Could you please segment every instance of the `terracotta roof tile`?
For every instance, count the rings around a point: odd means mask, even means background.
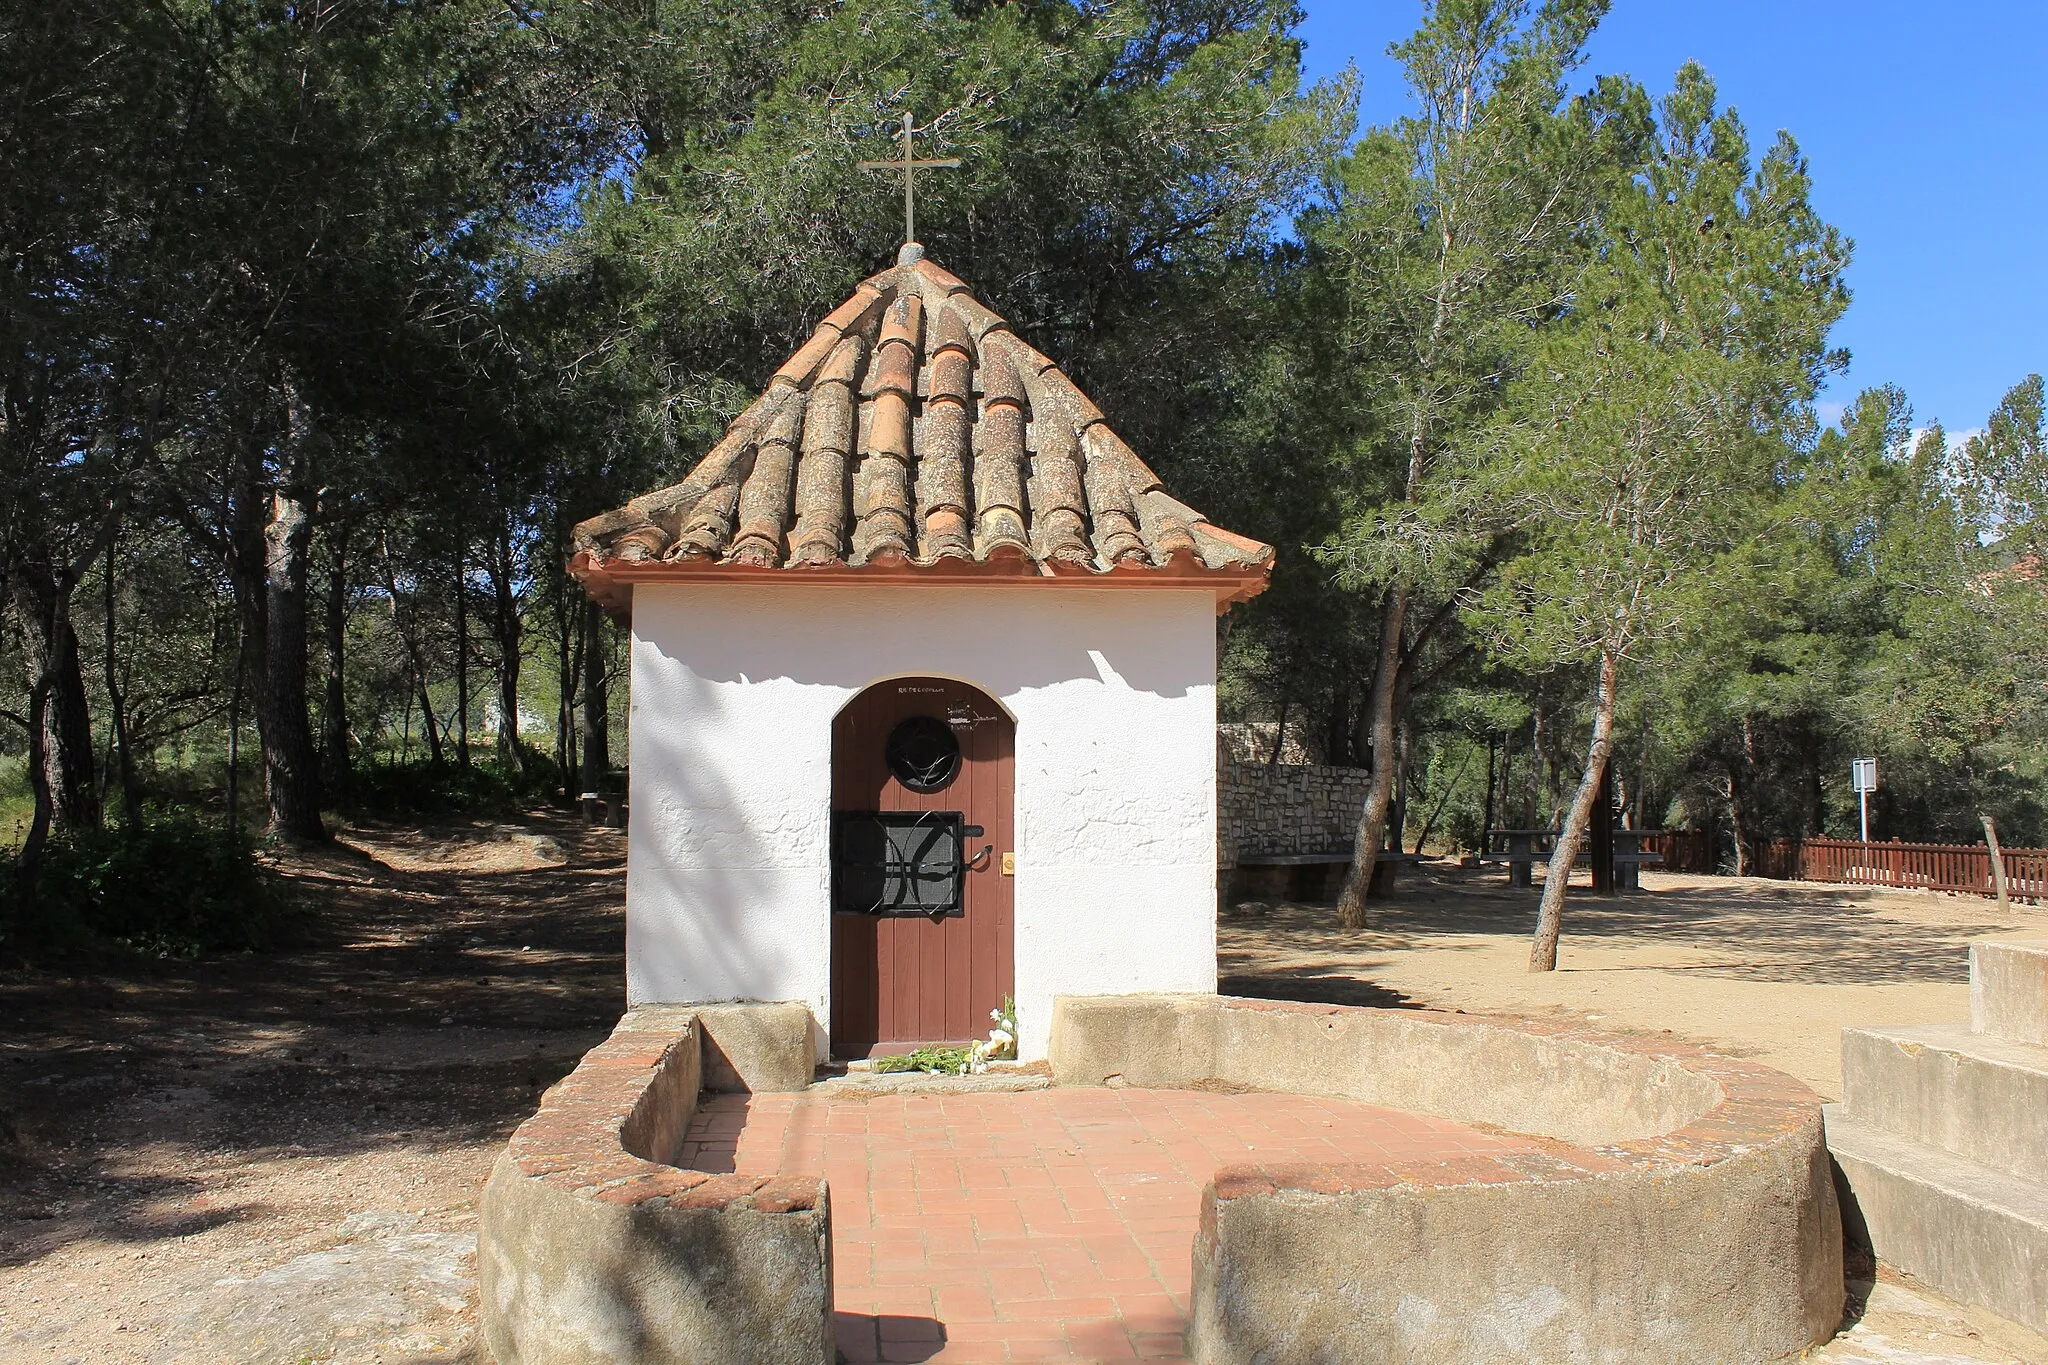
[[[1029,402],[1029,391],[1012,361],[1007,357],[992,354],[982,365],[979,377],[984,398],[988,404],[1005,403],[1020,410]]]
[[[972,384],[972,364],[965,350],[950,347],[941,351],[933,358],[928,371],[929,377],[926,387],[927,401],[949,400],[962,405],[973,397]]]
[[[904,262],[862,284],[772,377],[767,390],[684,479],[580,525],[571,567],[593,593],[617,609],[636,580],[727,573],[892,571],[938,577],[992,573],[1039,578],[1111,574],[1118,583],[1214,578],[1219,602],[1239,601],[1262,590],[1274,556],[1270,547],[1217,528],[1164,492],[1156,475],[1111,428],[1102,413],[1054,363],[1018,337],[956,278],[907,248]]]

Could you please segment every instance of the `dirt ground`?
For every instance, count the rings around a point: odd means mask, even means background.
[[[0,1361],[201,1363],[326,1361],[451,1362],[475,1359],[473,1256],[475,1200],[499,1143],[622,1010],[623,840],[615,833],[544,817],[514,825],[470,824],[431,831],[352,829],[343,845],[286,869],[309,905],[310,942],[285,953],[77,974],[21,971],[0,976],[0,1116],[12,1116],[20,1147],[0,1189]]]
[[[1502,872],[1424,867],[1410,869],[1363,933],[1340,932],[1330,908],[1278,902],[1264,916],[1225,917],[1221,929],[1223,990],[1230,993],[1580,1019],[1613,1030],[1669,1031],[1711,1041],[1799,1076],[1829,1100],[1840,1098],[1839,1037],[1843,1026],[1961,1022],[1968,1017],[1968,942],[1998,932],[2048,934],[2048,910],[2015,904],[2004,916],[1990,899],[1721,877],[1645,874],[1643,891],[1598,899],[1581,889],[1568,897],[1557,972],[1531,975],[1526,966],[1540,889],[1511,890]]]
[[[351,830],[341,846],[285,866],[309,907],[307,941],[281,954],[68,971],[0,972],[0,1361],[65,1365],[279,1365],[310,1361],[427,1365],[486,1360],[475,1339],[473,1256],[476,1197],[497,1147],[548,1086],[607,1031],[623,1005],[623,840],[564,818],[536,817],[516,822]],[[1961,1019],[1967,1012],[1966,940],[1998,929],[2048,930],[2048,915],[1944,898],[1652,875],[1646,895],[1571,905],[1559,973],[1532,980],[1523,969],[1534,893],[1507,891],[1500,875],[1414,873],[1366,933],[1335,933],[1328,908],[1289,906],[1223,924],[1225,990],[1247,994],[1574,1016],[1616,1029],[1675,1030],[1766,1059],[1834,1094],[1836,1033],[1843,1023]],[[2048,1362],[2048,1343],[1902,1282],[1858,1286],[1870,1304],[1818,1358],[1841,1365]]]

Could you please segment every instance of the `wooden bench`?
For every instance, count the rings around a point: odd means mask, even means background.
[[[1331,898],[1340,889],[1343,874],[1354,862],[1351,849],[1307,853],[1261,853],[1239,854],[1231,869],[1289,869],[1283,880],[1284,889],[1276,891],[1270,886],[1259,887],[1267,893],[1284,895],[1287,899],[1314,903]],[[1427,855],[1397,850],[1384,850],[1376,857],[1374,892],[1389,890],[1392,872],[1402,864],[1427,861]],[[1238,895],[1237,878],[1233,877],[1225,895],[1234,900],[1250,898]]]

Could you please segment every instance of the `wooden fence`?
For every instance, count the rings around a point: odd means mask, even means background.
[[[1996,896],[1988,846],[1863,842],[1825,839],[1779,839],[1759,850],[1758,875],[1768,878],[1896,887]],[[2048,849],[2002,848],[2010,898],[2035,903],[2048,897]]]
[[[1655,852],[1663,855],[1663,861],[1652,868],[1656,871],[1711,875],[1718,871],[1718,857],[1714,836],[1706,831],[1670,830],[1641,836],[1641,846],[1644,852]]]

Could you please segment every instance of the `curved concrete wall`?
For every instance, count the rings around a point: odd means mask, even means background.
[[[1217,1084],[1344,1096],[1573,1143],[1534,1153],[1383,1165],[1224,1167],[1208,1186],[1196,1245],[1190,1343],[1197,1365],[1303,1365],[1390,1360],[1520,1365],[1526,1362],[1760,1362],[1798,1354],[1838,1326],[1843,1302],[1840,1219],[1821,1137],[1818,1098],[1789,1076],[1700,1051],[1537,1024],[1486,1022],[1460,1016],[1199,997],[1154,996],[1057,1001],[1051,1058],[1058,1083],[1180,1087]]]
[[[515,1132],[486,1185],[479,1228],[478,1269],[483,1330],[497,1365],[829,1365],[833,1358],[829,1205],[824,1181],[708,1174],[672,1166],[693,1114],[708,1050],[734,1088],[761,1089],[760,1074],[787,1071],[793,1056],[809,1081],[809,1016],[797,1004],[635,1010],[544,1099],[538,1112]]]
[[[1516,1130],[1548,1141],[1494,1155],[1379,1164],[1226,1166],[1209,1182],[1194,1250],[1189,1348],[1198,1365],[1330,1365],[1396,1360],[1471,1365],[1768,1361],[1797,1354],[1838,1325],[1843,1297],[1840,1220],[1812,1092],[1782,1074],[1703,1051],[1561,1027],[1408,1011],[1155,995],[1062,998],[1053,1011],[1052,1061],[1060,1084],[1167,1088],[1218,1085],[1341,1096]],[[736,1003],[633,1010],[514,1134],[485,1191],[478,1255],[484,1333],[500,1365],[826,1365],[832,1357],[829,1201],[823,1180],[717,1175],[673,1167],[701,1082],[729,1089],[800,1089],[809,1079],[811,1015],[803,1003]]]
[[[1702,1115],[1725,1098],[1717,1081],[1668,1058],[1616,1050],[1603,1035],[1546,1035],[1469,1016],[1241,1000],[1210,996],[1158,995],[1061,999],[1056,1005],[1051,1063],[1059,1084],[1099,1085],[1112,1076],[1137,1087],[1182,1088],[1203,1081],[1352,1099],[1583,1144],[1623,1141],[1666,1133]]]

